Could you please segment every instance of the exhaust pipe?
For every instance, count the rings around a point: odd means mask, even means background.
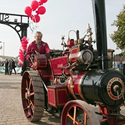
[[[96,32],[96,36],[97,48],[98,56],[99,68],[103,70],[108,69],[108,63],[107,48],[107,39],[106,24],[105,9],[105,0],[92,0],[93,9],[94,15],[95,27],[96,31],[94,32]]]

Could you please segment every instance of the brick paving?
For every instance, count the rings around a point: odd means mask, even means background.
[[[21,78],[20,74],[15,75],[15,74],[10,75],[12,76],[1,74],[0,75],[0,125],[56,125],[60,125],[60,119],[57,115],[55,116],[54,116],[50,114],[45,111],[42,120],[38,122],[32,123],[27,120],[23,111],[21,99]]]

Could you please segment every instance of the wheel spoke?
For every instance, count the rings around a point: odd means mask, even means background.
[[[34,106],[32,102],[33,101],[30,101],[30,105],[28,109],[28,114],[29,116],[27,117],[32,117],[34,113]]]
[[[32,82],[31,77],[29,83],[29,88],[28,89],[30,90]]]
[[[29,94],[31,95],[29,96],[34,96],[34,92],[33,92]]]
[[[29,109],[32,116],[33,113],[32,108],[32,103]]]
[[[72,120],[73,120],[73,118],[68,112],[67,116]]]
[[[26,108],[24,108],[24,110],[28,110],[30,108],[28,107]]]
[[[74,119],[68,112],[67,116],[73,121],[75,120]],[[80,124],[76,121],[75,121],[76,122],[72,124],[75,125],[75,123],[78,125]]]
[[[27,107],[28,108],[30,108],[31,104],[32,106],[31,100],[29,104]]]
[[[34,110],[35,107],[32,101],[30,101],[31,104]]]
[[[26,79],[26,90],[28,91],[29,90],[28,87],[28,81]]]
[[[87,115],[84,111],[84,125],[87,125]]]
[[[74,108],[74,112],[73,121],[73,125],[75,125],[76,117],[76,105]]]

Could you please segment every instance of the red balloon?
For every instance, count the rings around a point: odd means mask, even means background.
[[[32,0],[31,6],[33,11],[37,9],[39,5],[38,1],[34,0],[33,2]]]
[[[40,20],[40,16],[38,15],[34,15],[34,17],[33,15],[31,19],[33,20],[33,22],[38,23]]]
[[[27,46],[27,44],[22,44],[23,50],[26,50]]]
[[[21,44],[23,45],[24,44],[28,44],[28,43],[27,39],[22,39]]]
[[[22,52],[23,54],[23,51],[21,47],[20,46],[19,52]]]
[[[23,56],[21,55],[19,55],[19,58],[22,62],[23,60]]]
[[[47,0],[40,0],[39,5],[43,5],[42,4],[47,2]]]
[[[38,8],[37,13],[37,14],[41,14],[41,15],[45,14],[46,10],[47,9],[43,6],[42,6]]]
[[[23,56],[23,52],[20,48],[19,52],[19,56]]]
[[[27,6],[24,11],[26,11],[24,12],[28,15],[27,16],[31,17],[32,11],[31,7],[29,6]]]
[[[28,44],[28,41],[27,40],[23,40],[22,42],[21,40],[21,44]]]
[[[43,3],[46,3],[47,1],[48,0],[43,0]]]
[[[23,41],[27,40],[27,37],[25,36],[22,38],[22,42]]]
[[[42,5],[43,4],[42,0],[40,0],[39,3],[39,5]]]

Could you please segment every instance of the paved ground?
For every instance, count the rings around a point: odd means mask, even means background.
[[[22,107],[21,100],[21,91],[20,93],[21,87],[21,77],[18,73],[17,75],[13,74],[11,76],[2,74],[0,74],[0,125],[56,125],[60,125],[60,118],[57,116],[53,116],[50,114],[46,112],[44,113],[43,117],[40,122],[35,123],[31,123],[26,120]]]

